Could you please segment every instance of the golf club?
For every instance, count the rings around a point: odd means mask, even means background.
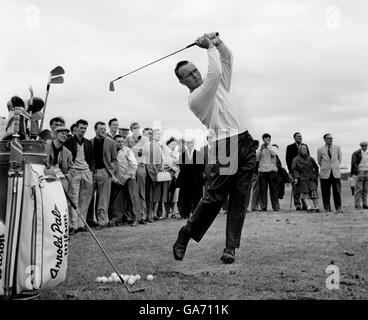
[[[48,96],[49,94],[50,85],[51,83],[56,84],[60,84],[64,82],[64,80],[62,76],[65,72],[63,68],[60,66],[58,66],[56,67],[50,71],[48,82],[47,84],[46,95],[44,103],[44,112],[43,110],[44,115],[41,121],[40,130],[41,131],[42,131],[45,115],[46,108]]]
[[[79,216],[82,220],[88,230],[98,245],[103,253],[118,276],[120,280],[125,286],[129,293],[133,293],[140,292],[145,290],[144,288],[132,289],[128,286],[127,282],[121,277],[121,274],[108,255],[101,244],[100,243],[87,223],[77,207],[74,203],[64,188],[64,192],[67,199],[73,208],[77,212]]]
[[[117,78],[111,81],[109,85],[109,90],[111,91],[115,91],[114,82],[131,74],[136,72],[153,64],[164,59],[169,57],[182,51],[196,45],[196,43],[193,43],[185,47],[170,54],[156,60],[141,67],[136,69]],[[217,31],[215,34],[216,37],[220,35],[219,34]]]

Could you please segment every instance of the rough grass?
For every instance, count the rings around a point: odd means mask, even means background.
[[[172,254],[172,245],[176,238],[178,229],[185,223],[181,220],[166,220],[134,228],[130,227],[120,227],[96,231],[97,236],[122,274],[139,274],[143,277],[134,287],[145,287],[145,292],[130,295],[120,283],[104,284],[96,283],[95,278],[102,275],[109,276],[113,271],[89,233],[78,234],[71,238],[67,280],[57,288],[43,293],[42,299],[161,299],[166,300],[199,299],[362,299],[368,298],[368,210],[357,211],[353,210],[353,202],[349,189],[344,185],[343,190],[344,214],[324,213],[302,213],[289,210],[290,190],[287,190],[285,197],[281,202],[282,211],[275,213],[271,211],[264,213],[248,213],[243,231],[241,248],[237,252],[236,262],[231,265],[223,265],[219,259],[224,246],[226,215],[220,214],[208,232],[200,243],[190,241],[184,261],[174,261]],[[340,268],[340,290],[330,290],[326,288],[326,267],[332,263]],[[151,282],[144,279],[149,274],[153,274],[155,278]]]

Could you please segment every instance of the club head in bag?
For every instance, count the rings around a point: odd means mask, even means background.
[[[113,81],[111,81],[109,86],[109,90],[113,92],[114,91],[115,91],[114,85]]]
[[[55,67],[52,71],[51,69],[50,76],[51,77],[52,77],[64,74],[65,73],[64,69],[60,66]]]
[[[27,100],[27,106],[28,104],[27,112],[30,112],[34,113],[38,112],[42,110],[44,106],[44,102],[41,98],[37,97],[34,97]]]
[[[59,76],[51,78],[50,83],[55,84],[60,84],[64,83],[64,78],[62,76]]]

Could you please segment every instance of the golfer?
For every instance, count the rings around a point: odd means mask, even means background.
[[[256,155],[252,137],[247,131],[244,117],[239,109],[230,102],[230,89],[233,59],[230,51],[219,37],[213,33],[204,35],[196,40],[196,45],[207,50],[208,60],[208,71],[207,76],[203,81],[200,73],[194,64],[188,61],[181,61],[176,66],[175,71],[180,83],[186,86],[190,91],[188,102],[191,110],[195,115],[209,130],[215,134],[215,155],[214,164],[211,169],[210,184],[206,193],[185,225],[180,229],[177,240],[172,248],[176,260],[183,260],[188,242],[191,238],[199,242],[213,222],[227,197],[229,196],[229,203],[226,227],[226,246],[221,257],[223,263],[233,263],[235,259],[235,249],[239,247],[246,211],[249,201],[253,175],[256,159]]]

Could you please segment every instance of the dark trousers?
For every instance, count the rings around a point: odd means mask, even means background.
[[[269,188],[272,207],[275,210],[280,209],[278,197],[277,182],[277,172],[271,172],[259,172],[259,195],[261,204],[261,209],[262,211],[267,210],[267,196],[268,188]]]
[[[240,244],[241,234],[249,201],[252,182],[256,159],[256,155],[252,138],[247,131],[242,134],[225,139],[216,142],[216,147],[218,151],[216,158],[216,162],[211,169],[211,182],[204,197],[200,201],[194,212],[190,217],[185,227],[191,238],[199,242],[210,227],[220,210],[227,197],[229,196],[229,201],[226,228],[226,245],[239,248]],[[231,159],[227,164],[223,158],[225,154]]]
[[[295,208],[300,208],[304,210],[306,210],[307,209],[305,204],[303,200],[302,202],[300,198],[300,193],[296,193],[296,190],[295,185],[296,184],[292,183],[292,189],[294,201]]]
[[[128,179],[124,185],[125,186],[114,185],[111,199],[112,203],[110,207],[110,220],[117,222],[130,222],[139,221],[142,219],[141,212],[137,183],[135,179]]]
[[[327,212],[331,210],[330,199],[331,187],[332,185],[333,194],[333,198],[334,202],[335,210],[341,209],[341,181],[339,178],[335,179],[331,171],[330,177],[327,179],[320,179],[322,196],[324,208]]]
[[[189,218],[190,214],[197,206],[203,195],[203,186],[199,185],[195,185],[186,183],[186,185],[185,186],[181,186],[179,192],[179,200],[181,204],[180,209],[180,214],[182,218],[187,219]]]

